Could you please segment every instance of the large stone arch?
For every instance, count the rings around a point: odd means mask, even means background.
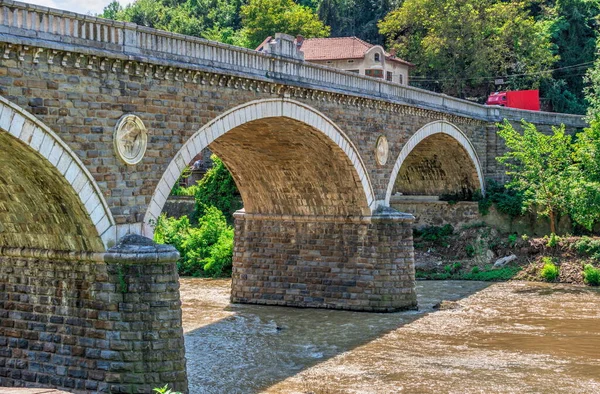
[[[389,205],[393,191],[404,164],[411,160],[411,153],[413,162],[421,152],[425,156],[428,154],[437,157],[434,149],[443,148],[439,153],[450,155],[459,168],[468,170],[463,174],[470,183],[476,183],[480,190],[484,193],[484,185],[482,168],[476,151],[466,135],[456,126],[451,123],[442,120],[429,123],[417,131],[404,145],[394,165],[386,191],[385,204]]]
[[[115,241],[109,231],[115,224],[109,209],[94,179],[81,161],[74,153],[54,132],[32,115],[0,96],[0,246],[22,248],[73,251],[103,251],[109,242]]]
[[[152,231],[147,224],[159,216],[170,191],[183,170],[200,151],[210,145],[211,150],[221,157],[232,173],[241,192],[247,213],[290,215],[337,216],[357,216],[370,215],[376,203],[366,168],[352,142],[334,123],[321,113],[306,105],[289,99],[271,99],[250,102],[232,109],[204,126],[187,141],[168,166],[155,191],[145,216],[145,234],[150,236]]]

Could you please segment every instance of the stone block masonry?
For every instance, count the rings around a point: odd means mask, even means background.
[[[152,388],[168,383],[177,390],[187,392],[187,384],[178,279],[175,261],[179,254],[168,246],[154,246],[150,240],[135,240],[136,245],[129,244],[131,235],[125,241],[105,254],[96,254],[57,252],[38,252],[2,248],[0,255],[0,386],[17,387],[52,387],[75,393],[152,393]]]
[[[236,212],[232,292],[232,302],[303,307],[314,307],[361,311],[389,312],[417,308],[414,278],[414,256],[412,246],[412,216],[399,213],[389,208],[370,217],[358,218],[259,215]]]

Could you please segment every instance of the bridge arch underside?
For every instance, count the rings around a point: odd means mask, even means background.
[[[391,311],[413,307],[417,304],[413,293],[410,224],[389,218],[375,218],[371,212],[362,182],[355,166],[344,151],[328,136],[306,123],[286,117],[271,117],[251,121],[230,130],[210,144],[210,149],[219,156],[231,171],[244,201],[244,213],[236,214],[232,291],[232,302],[375,311]],[[377,268],[377,275],[369,270]]]
[[[104,251],[104,246],[93,223],[78,196],[62,174],[43,157],[7,132],[0,130],[0,199],[0,247],[36,249],[76,252]]]
[[[284,117],[272,117],[252,121],[239,126],[227,132],[209,145],[211,150],[220,157],[232,173],[244,202],[244,210],[248,214],[292,215],[357,216],[369,215],[370,211],[360,178],[353,165],[344,152],[329,138],[303,122]]]
[[[438,133],[429,136],[418,143],[410,152],[402,162],[392,190],[392,195],[416,196],[437,196],[461,200],[470,200],[475,192],[481,189],[481,182],[476,165],[467,151],[462,144],[450,135],[442,133]]]
[[[366,169],[357,150],[345,134],[324,115],[302,103],[287,99],[271,99],[251,102],[233,109],[202,128],[184,145],[172,161],[156,189],[145,220],[147,224],[158,216],[169,192],[183,169],[205,146],[220,157],[232,174],[244,201],[244,210],[236,213],[231,298],[232,302],[372,311],[392,311],[416,307],[416,294],[414,288],[414,264],[412,256],[411,217],[386,210],[373,212],[374,194]]]

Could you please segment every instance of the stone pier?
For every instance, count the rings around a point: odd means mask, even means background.
[[[17,387],[53,387],[76,393],[152,393],[152,388],[166,384],[180,391],[187,392],[187,384],[178,278],[175,261],[179,258],[177,251],[170,246],[156,245],[150,240],[139,236],[126,236],[117,246],[104,253],[82,253],[0,248],[0,386]]]
[[[235,229],[236,233],[233,265],[232,302],[303,307],[314,307],[349,310],[387,312],[417,308],[414,279],[414,256],[412,246],[412,216],[387,208],[371,216],[358,218],[245,214],[242,210],[235,214]]]

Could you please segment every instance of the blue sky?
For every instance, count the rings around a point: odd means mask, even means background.
[[[42,5],[48,7],[71,11],[83,14],[90,14],[94,15],[102,12],[103,8],[111,2],[111,0],[18,0],[28,3]],[[120,1],[123,5],[132,2],[131,1]]]

